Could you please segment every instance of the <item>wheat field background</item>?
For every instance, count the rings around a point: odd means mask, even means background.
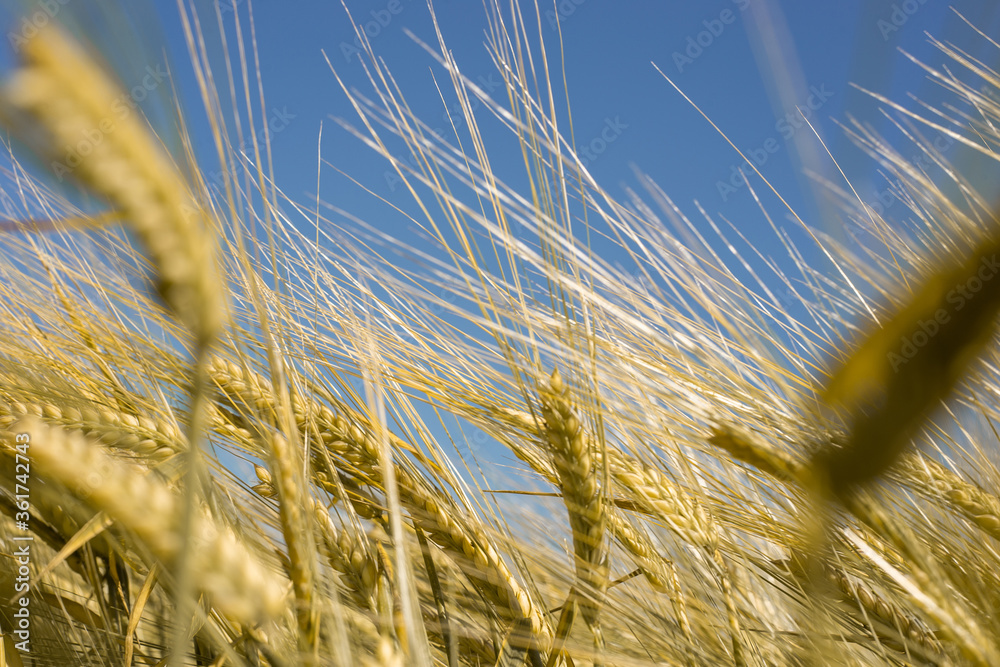
[[[773,260],[726,221],[645,179],[621,198],[595,179],[566,122],[559,34],[543,30],[547,7],[499,0],[486,3],[488,46],[501,86],[489,92],[463,73],[442,35],[429,45],[440,85],[453,88],[456,136],[449,141],[416,115],[361,25],[355,27],[369,88],[361,92],[329,68],[355,115],[338,125],[383,161],[416,213],[409,222],[429,242],[418,249],[374,222],[286,194],[275,184],[268,133],[245,135],[226,110],[261,81],[253,33],[220,32],[237,57],[215,60],[204,46],[222,12],[178,7],[220,177],[198,164],[203,147],[176,101],[170,123],[123,110],[123,87],[84,30],[53,17],[17,36],[0,95],[8,162],[0,175],[3,227],[0,254],[0,667],[98,665],[325,666],[1000,665],[1000,486],[997,446],[1000,235],[989,169],[966,174],[931,137],[940,136],[990,166],[1000,158],[1000,44],[969,21],[961,42],[933,41],[934,62],[910,64],[945,94],[940,105],[870,93],[897,131],[889,142],[862,118],[839,128],[880,168],[900,206],[880,211],[857,192],[831,150],[813,187],[829,217],[810,225],[770,189],[770,180],[746,159],[747,184],[785,260]],[[490,162],[498,126],[524,162],[516,185]],[[833,218],[856,239],[830,233]],[[249,22],[253,7],[233,5]]]

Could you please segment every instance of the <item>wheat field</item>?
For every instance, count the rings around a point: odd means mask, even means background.
[[[951,42],[934,42],[943,65],[925,73],[954,99],[939,107],[877,97],[913,141],[905,147],[888,143],[862,121],[842,128],[895,183],[907,223],[884,218],[852,192],[850,173],[829,187],[844,219],[878,242],[859,248],[814,230],[809,237],[829,263],[750,282],[717,255],[701,231],[725,229],[709,214],[691,220],[665,191],[646,179],[646,193],[617,198],[592,177],[554,107],[564,68],[543,48],[539,7],[494,0],[487,40],[502,86],[490,94],[465,76],[443,40],[428,47],[459,100],[463,143],[447,142],[415,115],[361,28],[356,28],[371,89],[358,92],[332,71],[356,115],[341,125],[387,163],[424,217],[411,220],[431,241],[435,252],[400,263],[405,243],[364,220],[348,231],[275,187],[267,145],[234,146],[226,113],[227,76],[253,81],[253,44],[237,35],[241,58],[220,72],[200,46],[210,17],[179,6],[220,162],[229,167],[220,189],[199,166],[183,124],[181,150],[169,150],[145,116],[119,113],[120,84],[78,33],[52,21],[24,40],[0,88],[0,113],[11,161],[0,177],[4,221],[0,249],[0,667],[185,665],[212,666],[621,667],[723,665],[1000,665],[1000,474],[997,469],[1000,370],[996,327],[1000,238],[993,192],[982,192],[918,132],[929,128],[991,161],[1000,158],[1000,74]],[[523,157],[528,186],[509,186],[493,167],[484,118],[501,123]],[[595,252],[590,232],[599,229],[632,264],[611,263]],[[905,156],[915,149],[942,168],[934,180]],[[789,257],[809,254],[782,236]],[[971,38],[1000,47],[970,24]]]

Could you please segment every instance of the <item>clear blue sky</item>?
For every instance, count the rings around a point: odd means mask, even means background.
[[[716,0],[693,2],[667,0],[561,0],[558,11],[543,1],[543,25],[550,48],[558,45],[551,20],[558,13],[564,39],[568,85],[579,146],[613,123],[616,137],[588,167],[611,194],[621,195],[625,186],[637,186],[632,167],[649,174],[690,216],[697,217],[696,200],[712,215],[723,214],[750,237],[770,234],[745,187],[731,188],[734,166],[745,166],[739,156],[653,68],[655,62],[749,155],[768,158],[760,169],[811,224],[823,225],[802,172],[802,155],[817,148],[810,131],[794,119],[795,104],[816,106],[811,118],[866,200],[874,203],[885,186],[869,161],[847,143],[832,120],[844,120],[847,112],[889,131],[875,103],[847,85],[852,81],[902,101],[908,91],[930,101],[941,99],[939,90],[898,52],[901,48],[935,65],[944,59],[928,45],[924,31],[967,47],[992,66],[1000,54],[962,24],[945,3],[937,0],[811,2],[783,0]],[[349,85],[369,90],[353,47],[354,35],[340,2],[305,0],[293,3],[259,0],[253,4],[258,51],[269,116],[283,128],[271,138],[278,185],[302,202],[315,201],[317,134],[324,121],[323,157],[398,206],[410,209],[405,189],[392,190],[386,181],[387,164],[330,121],[335,117],[357,120],[324,60],[323,51]],[[373,48],[388,64],[412,107],[433,126],[439,124],[444,109],[430,78],[443,72],[406,34],[407,29],[431,44],[436,43],[424,0],[346,0],[357,21],[367,24]],[[90,24],[90,31],[106,37],[101,48],[130,86],[142,81],[150,66],[168,62],[198,138],[207,136],[174,2],[164,2],[152,10],[127,10],[142,34],[143,58],[136,58],[136,44],[120,40],[127,30],[83,9],[89,2],[60,9],[64,17]],[[438,0],[435,4],[447,42],[466,75],[488,82],[494,71],[484,47],[486,18],[482,3]],[[367,220],[403,234],[401,217],[330,169],[324,168],[320,197]],[[990,35],[998,35],[1000,16],[995,1],[959,0],[953,5]],[[231,43],[237,14],[248,29],[248,0],[218,0]],[[516,158],[504,163],[501,145],[495,155],[514,181],[524,168]],[[211,26],[212,2],[194,2],[206,26]],[[763,196],[771,212],[782,218],[785,213],[772,195]],[[775,85],[782,69],[791,77],[792,86]],[[206,169],[212,170],[210,144],[205,142]],[[762,244],[765,253],[779,251],[770,239]],[[218,40],[213,27],[206,27],[210,43]],[[155,104],[143,103],[155,120]],[[154,45],[167,43],[167,57]],[[781,45],[767,60],[768,46]]]
[[[847,85],[852,81],[900,100],[910,91],[927,100],[941,99],[939,90],[899,53],[901,48],[935,65],[944,60],[928,43],[925,33],[966,46],[992,65],[1000,54],[971,32],[942,1],[926,0],[822,3],[780,0],[713,0],[708,2],[564,0],[557,11],[543,2],[545,37],[553,48],[557,43],[551,18],[558,11],[562,25],[568,85],[579,145],[599,136],[609,118],[621,133],[588,168],[613,195],[636,183],[632,166],[650,175],[686,211],[696,217],[695,199],[711,213],[725,215],[750,237],[766,237],[764,252],[772,239],[745,186],[731,189],[734,166],[744,166],[739,156],[653,68],[655,62],[747,153],[768,159],[760,169],[812,224],[822,225],[802,172],[801,151],[817,149],[809,129],[794,118],[796,104],[818,106],[810,118],[869,202],[885,187],[870,162],[846,141],[832,119],[844,120],[847,111],[892,134],[876,103]],[[355,118],[321,54],[324,50],[347,84],[368,90],[353,44],[354,36],[339,2],[254,2],[261,70],[269,107],[295,117],[272,139],[278,183],[290,194],[309,201],[315,197],[317,132],[324,120],[323,154],[327,159],[397,205],[408,207],[409,195],[401,188],[393,192],[386,182],[386,164],[328,120],[332,117]],[[442,105],[430,77],[443,71],[406,34],[407,29],[434,45],[428,10],[423,0],[347,0],[355,19],[366,22],[374,50],[387,62],[413,108],[432,125],[441,125]],[[494,71],[484,47],[485,12],[481,3],[441,0],[435,4],[447,42],[467,76],[488,81]],[[321,197],[370,221],[397,228],[398,216],[328,168],[322,176]],[[1000,19],[995,2],[961,0],[953,5],[990,35],[997,35]],[[781,99],[775,69],[785,67],[795,84]],[[790,38],[769,61],[765,46],[780,43],[782,19]],[[163,29],[169,42],[177,43],[178,27],[168,16]],[[785,214],[773,196],[764,195],[770,210],[780,217]],[[511,157],[511,181],[524,170],[516,155]],[[247,7],[244,0],[231,0],[245,21]],[[231,23],[233,11],[222,13]]]

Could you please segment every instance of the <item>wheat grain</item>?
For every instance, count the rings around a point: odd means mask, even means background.
[[[595,466],[582,425],[568,397],[569,392],[557,367],[539,393],[545,431],[563,500],[568,510],[574,548],[576,573],[581,590],[575,601],[580,607],[581,615],[593,634],[598,660],[604,647],[599,618],[599,614],[608,580],[604,549],[605,514]]]
[[[177,452],[186,449],[185,439],[179,430],[165,420],[119,413],[104,407],[62,407],[46,402],[23,402],[12,399],[10,403],[0,403],[0,428],[7,428],[19,418],[29,414],[40,418],[47,423],[60,426],[66,429],[78,431],[96,441],[122,449],[127,449],[153,461],[162,461],[171,457]]]
[[[921,455],[905,457],[899,471],[904,481],[912,485],[928,496],[955,508],[981,530],[995,539],[1000,540],[1000,499],[978,487],[964,480],[961,476],[929,458]]]
[[[459,557],[463,570],[490,601],[515,619],[529,619],[534,642],[543,650],[547,647],[549,631],[528,594],[512,575],[485,532],[479,530],[446,498],[431,490],[410,472],[397,465],[396,476],[401,501],[410,511],[413,519],[435,542]],[[312,403],[307,406],[298,400],[293,407],[304,438],[316,431],[320,441],[335,459],[346,463],[361,474],[358,481],[364,484],[381,484],[381,475],[378,470],[379,450],[376,440],[360,426],[352,424],[322,404]],[[237,415],[257,410],[267,419],[277,419],[278,412],[266,379],[256,374],[245,372],[234,364],[217,358],[209,365],[212,376]],[[391,441],[400,447],[399,438],[392,437]]]
[[[82,436],[43,424],[29,416],[13,424],[12,431],[30,434],[33,461],[40,476],[64,486],[92,506],[105,511],[137,536],[157,557],[171,565],[176,559],[183,543],[176,524],[179,501],[166,485],[151,478],[147,472],[123,461],[112,458]],[[277,578],[256,560],[232,531],[218,526],[205,513],[196,521],[193,532],[196,581],[200,589],[210,594],[221,609],[241,620],[250,622],[280,614],[285,600],[284,587]]]
[[[313,499],[313,509],[317,523],[317,529],[326,548],[330,564],[333,568],[347,577],[350,589],[367,608],[374,609],[376,596],[375,585],[378,573],[378,562],[366,540],[352,530],[338,530],[334,524],[327,509]]]

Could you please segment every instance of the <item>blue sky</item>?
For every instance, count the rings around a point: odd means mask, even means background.
[[[708,2],[565,0],[556,8],[543,4],[543,31],[550,48],[557,44],[553,22],[558,15],[564,42],[568,88],[579,147],[613,124],[615,139],[588,165],[594,175],[613,195],[636,183],[632,168],[648,173],[687,213],[696,216],[694,201],[734,222],[747,236],[771,239],[764,220],[733,173],[743,160],[655,70],[654,62],[725,131],[745,154],[762,162],[760,170],[812,225],[831,227],[831,220],[821,221],[802,168],[802,151],[817,150],[811,131],[796,116],[795,105],[815,107],[809,117],[868,202],[875,202],[886,186],[869,160],[850,145],[833,122],[851,114],[890,132],[875,102],[848,86],[852,81],[901,101],[909,91],[926,100],[941,99],[939,90],[899,53],[901,48],[933,64],[944,60],[927,42],[925,32],[966,46],[990,64],[1000,55],[963,24],[945,3],[936,1],[827,3],[751,0],[713,0]],[[387,164],[331,122],[332,116],[355,120],[323,57],[324,51],[347,84],[368,91],[354,44],[354,36],[341,3],[304,1],[296,3],[258,2],[253,5],[259,55],[269,114],[288,120],[272,138],[278,184],[290,195],[309,202],[315,198],[317,137],[321,121],[325,123],[322,147],[324,158],[396,205],[408,207],[409,195],[386,180]],[[367,29],[374,51],[387,62],[413,108],[432,125],[442,125],[443,106],[432,83],[432,73],[442,78],[442,69],[406,35],[407,31],[435,44],[427,6],[422,0],[347,0],[350,11]],[[481,3],[440,0],[435,4],[447,42],[466,75],[482,82],[498,81],[484,45],[486,16]],[[397,214],[327,167],[322,176],[321,197],[371,222],[397,228],[403,224]],[[989,34],[996,34],[1000,17],[993,2],[959,1],[954,6]],[[162,29],[168,43],[182,51],[174,7],[166,9]],[[222,16],[230,25],[237,14],[246,22],[247,0],[223,0]],[[764,202],[779,218],[785,215],[775,197],[765,194]],[[514,158],[509,163],[512,181],[524,168]],[[820,153],[819,168],[832,169],[832,164]],[[780,86],[781,68],[794,85]],[[766,46],[782,44],[769,61]]]
[[[724,216],[769,254],[780,252],[747,190],[733,174],[746,163],[654,68],[654,62],[750,157],[757,157],[761,171],[808,222],[837,234],[836,221],[821,217],[803,170],[803,158],[812,150],[816,167],[834,173],[794,106],[813,107],[809,117],[867,202],[875,203],[886,187],[870,162],[848,143],[834,123],[850,114],[889,132],[876,103],[849,86],[852,81],[901,101],[909,91],[928,102],[946,98],[899,52],[900,48],[934,65],[944,60],[927,42],[925,32],[963,45],[992,65],[1000,54],[963,24],[946,3],[935,0],[810,2],[779,0],[713,0],[695,3],[664,0],[560,0],[557,6],[542,2],[542,30],[554,57],[557,43],[556,20],[562,28],[569,95],[579,147],[603,148],[587,165],[597,180],[615,196],[637,185],[633,168],[650,175],[690,216],[697,217],[696,200],[712,215]],[[388,165],[331,121],[334,117],[357,120],[324,59],[324,52],[347,84],[368,91],[345,10],[339,2],[308,0],[293,3],[257,1],[252,6],[267,118],[278,131],[271,136],[277,185],[302,203],[315,201],[318,133],[323,122],[322,156],[393,204],[412,211],[408,193],[387,180]],[[140,103],[154,121],[164,122],[157,105],[169,104],[169,82],[176,86],[210,173],[215,167],[175,4],[129,5],[127,19],[114,23],[73,3],[56,0],[34,6],[54,8],[102,40],[100,48],[128,86],[140,86],[168,66],[171,78]],[[440,126],[444,108],[433,85],[432,72],[445,82],[441,68],[407,35],[408,31],[431,44],[436,42],[424,0],[347,0],[349,10],[366,29],[377,56],[384,58],[412,107],[432,126]],[[438,0],[435,5],[445,37],[465,75],[484,83],[499,81],[484,47],[486,16],[482,3]],[[319,196],[361,218],[405,235],[403,217],[328,167],[323,169]],[[988,34],[997,35],[1000,19],[995,2],[960,0],[953,5]],[[231,45],[236,17],[248,32],[249,0],[217,0]],[[220,56],[212,2],[195,2],[215,55]],[[507,162],[500,136],[493,155],[514,183],[524,167],[514,153]],[[786,215],[775,196],[764,193],[764,203],[781,220]],[[121,38],[131,27],[140,31],[137,42]],[[24,26],[11,17],[11,36]],[[222,58],[215,57],[216,75],[223,73]],[[615,140],[590,144],[603,133]],[[905,215],[898,205],[886,215]],[[760,192],[760,178],[750,177]]]

